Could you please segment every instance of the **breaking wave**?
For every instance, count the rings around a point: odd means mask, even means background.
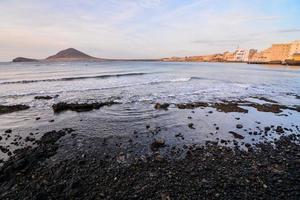
[[[175,79],[151,81],[138,83],[120,85],[116,86],[105,87],[97,88],[88,88],[80,90],[66,90],[50,91],[51,94],[55,94],[63,92],[70,92],[89,91],[94,91],[109,90],[132,87],[138,86],[155,85],[172,83],[181,82],[187,82],[191,81],[195,79],[202,79],[200,78],[187,77],[185,78],[175,78]],[[40,95],[42,94],[39,92],[33,92],[29,93],[17,94],[12,94],[0,96],[1,97],[18,97],[36,95]],[[33,82],[53,81],[51,80],[53,79],[48,79],[44,80],[32,81]],[[107,75],[109,76],[103,75],[105,76],[93,76],[96,77],[104,78],[108,77],[112,77],[112,75]],[[129,76],[138,75],[142,75],[145,73],[134,73],[129,75]],[[9,84],[18,83],[16,82],[11,82],[7,83],[0,83],[1,84]],[[115,75],[114,77],[122,76],[126,76],[123,74],[121,75]],[[74,78],[79,80],[79,77],[77,78],[78,77]],[[80,79],[87,79],[81,77]],[[42,93],[44,95],[47,93]],[[59,79],[59,81],[61,80],[63,79]],[[74,79],[73,77],[72,80],[74,80]],[[67,78],[70,79],[72,78]],[[22,83],[24,82],[23,80]]]
[[[65,81],[81,80],[86,79],[102,79],[114,77],[118,77],[133,76],[139,76],[149,74],[147,73],[128,73],[124,74],[114,74],[106,75],[90,76],[72,77],[61,78],[55,79],[51,79],[33,80],[29,80],[13,81],[9,81],[0,83],[1,84],[24,84],[29,83],[44,82],[48,82]]]

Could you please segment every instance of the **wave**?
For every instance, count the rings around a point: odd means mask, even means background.
[[[211,80],[206,78],[200,77],[187,77],[185,78],[180,78],[168,80],[154,81],[153,81],[145,84],[150,84],[152,85],[164,83],[182,82],[188,82],[194,80]]]
[[[112,74],[106,75],[90,76],[72,77],[61,78],[53,79],[49,79],[33,80],[29,80],[13,81],[9,81],[0,83],[1,84],[25,84],[29,83],[44,82],[48,82],[65,81],[81,80],[86,79],[102,79],[114,77],[132,76],[136,76],[145,75],[149,73],[126,73],[124,74]]]
[[[189,79],[194,80],[204,80],[208,78],[198,77],[192,77]]]
[[[178,79],[162,80],[157,81],[153,81],[145,83],[140,84],[142,85],[154,85],[164,83],[180,82],[188,82],[192,79],[190,78],[178,78]]]
[[[206,78],[196,77],[186,77],[182,78],[178,78],[165,80],[163,80],[152,81],[139,83],[120,85],[107,87],[97,88],[88,88],[80,90],[66,90],[50,91],[41,93],[39,90],[39,92],[35,92],[19,94],[12,94],[0,96],[1,97],[9,98],[10,97],[21,97],[37,95],[43,95],[47,94],[48,95],[55,94],[59,94],[63,92],[71,93],[72,92],[96,91],[111,90],[125,88],[139,86],[155,85],[172,83],[181,82],[189,82],[193,80],[197,80],[204,79]],[[105,78],[122,76],[126,76],[143,75],[147,73],[132,73],[130,74],[126,74],[110,75],[94,76],[93,78]],[[92,78],[92,77],[83,78],[81,77],[76,77],[74,78],[68,78],[70,80],[79,79],[83,79]],[[53,79],[45,79],[47,80],[43,80],[33,81],[35,82],[50,81]],[[0,83],[1,84],[13,84],[13,82],[8,82],[10,83]],[[59,81],[63,79],[58,79]],[[66,78],[62,78],[65,79],[67,79]]]

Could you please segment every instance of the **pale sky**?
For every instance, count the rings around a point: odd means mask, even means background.
[[[256,48],[260,50],[268,47],[273,43],[289,42],[300,39],[300,0],[294,0],[0,0],[0,61],[8,61],[19,56],[34,58],[44,58],[66,48],[73,47],[93,56],[105,58],[157,58],[175,56],[198,55],[223,52],[227,50],[234,50],[238,45],[243,48]]]

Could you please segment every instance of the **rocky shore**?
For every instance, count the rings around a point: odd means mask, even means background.
[[[23,105],[9,105],[11,106],[0,105],[0,115],[3,114],[11,113],[13,112],[29,109],[30,107],[31,106]]]
[[[255,108],[258,112],[264,112],[279,113],[283,112],[284,109],[293,110],[299,112],[300,112],[300,107],[296,105],[292,107],[287,106],[278,104],[278,103],[268,99],[264,98],[263,99],[259,99],[270,103],[259,104],[243,100],[237,101],[225,101],[218,103],[197,102],[192,103],[180,104],[176,104],[176,106],[180,109],[192,109],[200,107],[211,107],[217,109],[217,111],[222,112],[228,113],[229,112],[235,112],[248,113],[248,109],[242,108],[242,106],[251,107]]]
[[[164,199],[276,199],[300,199],[300,156],[299,135],[293,135],[286,137],[282,137],[274,145],[268,144],[260,144],[246,151],[219,146],[212,142],[207,142],[206,146],[190,148],[185,158],[178,160],[173,160],[156,153],[147,157],[140,157],[130,164],[118,162],[116,157],[98,157],[99,154],[79,155],[72,159],[67,159],[58,163],[52,164],[44,161],[55,153],[58,147],[55,142],[61,137],[72,132],[72,128],[59,131],[53,131],[45,134],[43,138],[38,142],[38,147],[20,150],[1,168],[0,185],[0,199]],[[156,148],[163,148],[163,144],[160,140]]]
[[[82,112],[90,111],[95,109],[99,109],[104,106],[110,106],[117,103],[113,101],[107,101],[109,102],[104,102],[86,103],[71,103],[61,102],[53,105],[52,107],[54,112],[57,113],[64,111],[71,110],[71,111]]]
[[[11,152],[4,146],[0,146],[3,153],[9,152],[11,156],[0,168],[0,199],[160,199],[164,200],[175,199],[294,199],[300,199],[300,133],[299,124],[292,124],[291,128],[280,124],[266,125],[260,125],[260,121],[255,121],[256,127],[249,128],[239,117],[234,116],[233,121],[234,128],[226,132],[219,128],[219,124],[213,124],[212,134],[218,135],[215,140],[205,140],[204,144],[185,143],[181,145],[172,144],[169,138],[159,134],[166,128],[148,124],[144,125],[144,131],[134,131],[133,135],[119,139],[113,136],[96,140],[92,146],[89,142],[86,151],[76,151],[76,141],[82,140],[77,134],[77,130],[70,128],[49,131],[43,134],[40,139],[34,139],[33,133],[24,139],[33,143],[29,146]],[[179,104],[165,103],[155,103],[151,109],[164,114],[170,110],[187,113],[187,132],[170,132],[176,140],[184,141],[186,137],[194,131],[198,131],[198,125],[194,114],[204,109],[204,117],[218,112],[228,116],[232,114],[248,115],[252,111],[278,115],[291,111],[295,113],[299,112],[299,107],[282,105],[275,101],[261,97],[252,97],[264,103],[257,103],[246,100],[211,102],[196,102]],[[82,103],[72,103],[62,102],[53,104],[50,108],[56,114],[69,110],[77,112],[89,111],[119,103],[112,101],[106,102]],[[60,141],[65,138],[75,141],[71,156],[60,153],[61,159],[55,158],[61,147]],[[147,148],[151,151],[143,154],[126,151],[143,140],[147,142],[145,146],[139,148]],[[2,108],[6,113],[26,108],[20,105]],[[256,135],[260,138],[258,143],[252,143],[246,138],[250,135]],[[14,131],[7,129],[0,140],[6,140]],[[37,96],[35,100],[51,100],[54,96]],[[277,135],[273,141],[263,140],[271,135]],[[109,146],[108,151],[101,148]]]

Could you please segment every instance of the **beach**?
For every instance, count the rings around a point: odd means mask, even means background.
[[[300,163],[299,145],[300,133],[300,68],[280,65],[249,65],[242,63],[206,63],[119,61],[92,61],[88,62],[50,62],[0,63],[0,146],[1,171],[0,182],[0,199],[63,199],[67,198],[78,199],[252,199],[299,199],[300,195],[299,175]]]

